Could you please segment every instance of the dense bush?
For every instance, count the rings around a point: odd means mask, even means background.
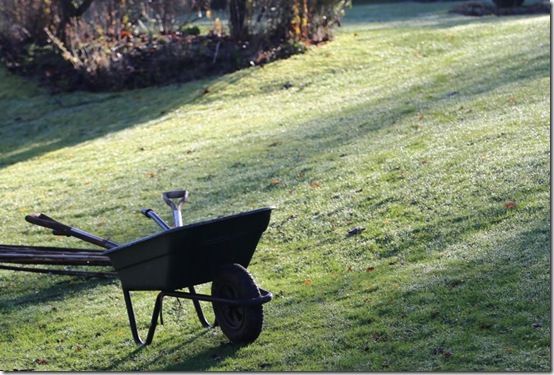
[[[42,79],[59,87],[99,90],[139,87],[176,80],[189,80],[209,74],[232,71],[248,65],[264,63],[302,50],[304,44],[313,44],[331,39],[333,26],[340,24],[340,18],[350,0],[95,0],[1,0],[0,5],[0,55],[9,69],[28,74],[39,75]],[[211,16],[211,5],[227,7],[228,28],[218,17],[198,27],[194,22]]]

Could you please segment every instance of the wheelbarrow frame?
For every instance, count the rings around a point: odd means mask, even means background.
[[[37,215],[28,215],[25,219],[30,223],[52,229],[55,235],[72,236],[107,249],[106,251],[97,253],[109,259],[117,272],[117,276],[121,282],[130,327],[133,339],[137,344],[142,346],[151,344],[159,321],[163,324],[162,310],[164,297],[171,297],[188,299],[192,301],[198,318],[202,326],[206,328],[211,328],[218,325],[217,319],[213,323],[209,323],[205,316],[199,301],[222,304],[226,306],[237,306],[244,307],[261,305],[270,301],[273,297],[272,293],[258,287],[260,296],[252,298],[237,299],[223,298],[215,296],[196,293],[194,286],[206,282],[215,280],[192,280],[189,285],[183,285],[167,284],[173,286],[168,288],[163,284],[152,287],[136,286],[130,278],[123,273],[122,269],[118,269],[117,262],[114,258],[118,253],[139,247],[144,242],[152,241],[169,236],[175,236],[186,232],[191,226],[200,228],[210,225],[217,225],[218,220],[231,220],[238,217],[262,213],[267,215],[267,221],[256,240],[247,263],[249,262],[262,233],[266,229],[272,207],[252,211],[186,226],[183,226],[181,211],[182,205],[188,201],[188,192],[183,190],[162,193],[163,200],[172,208],[175,227],[171,228],[157,213],[150,209],[141,210],[142,214],[151,219],[161,227],[162,232],[127,244],[120,245],[110,240],[102,238],[82,230],[61,223],[43,214]],[[160,290],[156,298],[146,339],[142,339],[139,333],[130,292],[139,290]],[[37,270],[26,268],[0,265],[0,268],[34,272],[47,272],[56,274],[56,270]],[[95,272],[73,271],[61,271],[57,272],[69,275],[95,277]],[[98,273],[99,277],[111,276],[115,273]],[[178,291],[183,288],[187,288],[188,292]],[[76,251],[73,249],[65,249],[69,251]],[[138,248],[137,252],[144,249]],[[245,269],[249,264],[244,264]],[[96,259],[100,258],[95,254]],[[178,198],[178,202],[173,201]]]

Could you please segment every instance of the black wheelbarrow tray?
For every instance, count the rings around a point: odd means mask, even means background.
[[[161,316],[163,300],[165,296],[192,299],[200,323],[207,328],[219,325],[226,336],[233,342],[248,343],[256,340],[262,330],[263,318],[263,304],[273,299],[271,293],[258,287],[247,269],[261,236],[269,224],[272,207],[264,208],[182,226],[180,208],[187,200],[188,192],[181,190],[162,194],[164,199],[172,208],[176,227],[171,228],[151,209],[142,210],[144,215],[152,218],[164,231],[124,244],[117,244],[79,229],[70,227],[44,215],[27,215],[26,221],[52,229],[54,234],[72,236],[109,249],[100,254],[108,257],[121,282],[133,339],[137,344],[146,345],[151,344],[158,321]],[[138,332],[130,291],[160,291],[156,299],[146,340],[142,340]],[[216,321],[212,325],[206,320],[199,301],[207,301],[212,303]],[[197,294],[194,286],[212,281],[211,295]],[[181,200],[176,205],[172,200],[177,198]],[[188,287],[188,292],[178,290]]]

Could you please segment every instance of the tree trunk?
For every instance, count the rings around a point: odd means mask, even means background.
[[[246,24],[247,14],[247,0],[229,0],[229,11],[230,19],[229,17],[231,37],[236,40],[245,40],[248,35],[248,29]]]
[[[72,0],[57,0],[60,8],[60,21],[56,35],[63,43],[67,45],[66,34],[66,28],[67,24],[72,20],[70,19],[81,17],[90,7],[94,0],[83,0],[77,8]]]

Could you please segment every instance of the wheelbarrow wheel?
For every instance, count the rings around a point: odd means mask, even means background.
[[[261,332],[263,321],[263,309],[262,305],[241,306],[235,306],[223,303],[215,302],[212,303],[216,321],[225,335],[234,343],[246,344],[255,341]],[[222,298],[237,300],[255,298],[261,296],[259,289],[250,273],[242,266],[238,264],[232,264],[221,267],[212,284],[212,296]]]

